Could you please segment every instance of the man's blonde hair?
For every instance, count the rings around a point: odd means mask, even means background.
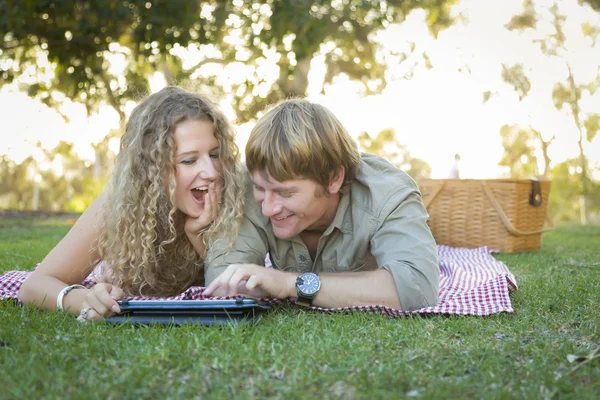
[[[293,99],[281,102],[260,118],[251,133],[245,151],[247,168],[251,174],[258,171],[266,178],[268,173],[277,181],[302,178],[314,180],[326,189],[335,175],[343,166],[345,173],[342,191],[346,189],[348,185],[356,176],[361,158],[356,143],[332,112],[322,105],[312,103],[303,99]]]

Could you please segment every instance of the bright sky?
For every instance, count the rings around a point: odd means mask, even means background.
[[[374,134],[385,128],[395,128],[399,141],[407,146],[412,155],[426,161],[433,168],[433,177],[446,178],[456,153],[461,154],[461,176],[473,178],[496,178],[504,171],[497,165],[502,153],[499,131],[502,125],[515,123],[536,128],[546,138],[557,137],[550,148],[550,156],[555,163],[577,155],[577,131],[571,117],[554,109],[551,96],[552,85],[567,78],[567,70],[563,61],[543,56],[531,39],[543,36],[544,29],[549,29],[551,21],[546,10],[536,32],[509,32],[504,26],[512,16],[522,11],[522,0],[462,0],[457,10],[466,15],[466,20],[442,32],[436,40],[431,38],[423,21],[426,14],[418,11],[412,13],[404,24],[390,27],[380,35],[381,42],[388,48],[398,50],[405,49],[408,42],[416,42],[416,58],[425,50],[434,67],[428,71],[420,61],[409,80],[400,78],[406,71],[406,65],[391,64],[388,74],[388,85],[382,94],[365,98],[358,95],[359,85],[342,76],[338,77],[323,96],[319,94],[324,74],[323,59],[317,56],[312,62],[308,97],[329,107],[339,118],[354,137],[364,131]],[[32,153],[37,141],[50,150],[61,140],[73,142],[79,155],[93,161],[94,154],[90,144],[99,142],[111,128],[117,128],[117,114],[109,107],[102,108],[99,114],[88,119],[82,106],[69,105],[63,110],[72,121],[68,124],[54,111],[21,93],[10,92],[5,88],[0,94],[0,116],[4,128],[0,135],[0,154],[8,154],[18,163]],[[565,56],[572,65],[577,83],[589,83],[596,77],[600,63],[600,45],[591,48],[591,41],[582,35],[580,25],[586,21],[600,27],[600,17],[588,7],[581,7],[576,0],[564,0],[558,2],[562,12],[568,15],[565,27],[569,51]],[[501,63],[510,65],[521,62],[533,86],[528,96],[521,103],[512,88],[501,80]],[[585,94],[581,103],[583,112],[600,111],[600,91],[593,96]],[[590,161],[600,168],[600,134],[586,150]],[[222,77],[241,76],[242,63],[235,63],[224,67]],[[238,126],[238,142],[243,149],[253,123]],[[482,92],[489,90],[495,94],[488,103],[482,105]],[[552,5],[550,0],[537,0],[536,4],[541,10]],[[160,89],[162,81],[158,75],[152,82],[152,91]],[[198,52],[188,52],[190,66],[197,62]],[[232,119],[235,115],[226,100],[221,104]],[[272,65],[264,65],[264,74],[277,74]],[[409,65],[418,60],[408,58]],[[222,68],[207,64],[205,68]]]

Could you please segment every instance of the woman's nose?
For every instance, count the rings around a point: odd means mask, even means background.
[[[199,167],[199,174],[202,179],[209,180],[215,180],[219,177],[219,173],[216,167],[212,161],[203,161],[205,162],[198,163]]]

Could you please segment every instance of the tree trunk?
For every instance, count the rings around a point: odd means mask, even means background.
[[[574,120],[579,133],[578,148],[579,146],[579,157],[581,170],[580,177],[581,184],[580,205],[580,215],[582,224],[587,224],[588,216],[587,203],[588,205],[587,197],[589,193],[588,181],[587,160],[584,151],[583,144],[584,136],[579,115],[579,106],[578,104],[579,98],[573,74],[569,64],[567,62],[567,66],[569,74],[568,78],[571,94],[570,104]]]
[[[588,200],[587,195],[582,195],[579,197],[580,209],[580,220],[582,224],[587,224],[588,222]]]
[[[39,209],[39,175],[36,174],[34,178],[33,196],[32,199],[32,211],[38,211]]]
[[[544,162],[543,172],[541,176],[542,180],[546,178],[550,167],[551,160],[548,154],[548,148],[555,139],[554,135],[551,139],[547,140],[549,141],[544,141],[540,133],[537,130],[533,129],[532,130],[540,141],[541,145],[541,149],[543,154]]]
[[[277,83],[285,99],[292,97],[305,97],[308,86],[308,74],[310,70],[310,64],[312,60],[312,56],[310,56],[298,61],[294,69],[293,75],[290,75],[289,70],[289,61],[287,58],[283,58],[279,64],[280,70],[280,75]]]
[[[102,158],[100,150],[96,145],[94,148],[95,160],[94,159],[93,173],[93,177],[96,178],[100,178],[102,175],[102,165],[101,158]]]

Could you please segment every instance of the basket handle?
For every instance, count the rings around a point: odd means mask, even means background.
[[[554,224],[551,219],[546,208],[545,220],[550,226],[550,228],[524,232],[519,230],[515,228],[506,216],[497,200],[488,185],[482,179],[481,183],[485,193],[495,209],[501,220],[505,226],[508,231],[512,234],[516,236],[526,236],[531,235],[538,234],[551,231],[554,229]]]
[[[427,200],[424,204],[425,208],[428,209],[430,205],[439,193],[443,188],[444,187],[446,182],[444,181],[441,182],[441,183],[436,189],[433,193]]]

